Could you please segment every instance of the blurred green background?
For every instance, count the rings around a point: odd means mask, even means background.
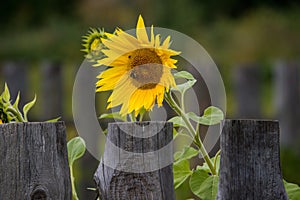
[[[16,80],[6,80],[7,63],[26,63],[28,77],[24,80],[26,84],[23,97],[27,101],[32,99],[35,93],[40,98],[31,114],[31,119],[39,121],[54,117],[43,113],[43,93],[43,76],[41,76],[41,63],[60,63],[61,79],[61,88],[57,88],[61,93],[61,115],[68,125],[68,138],[75,136],[76,132],[73,125],[71,104],[72,98],[72,88],[76,73],[84,57],[81,48],[81,36],[86,34],[90,27],[104,27],[107,31],[112,32],[116,26],[126,29],[130,29],[135,27],[138,14],[142,14],[147,26],[152,25],[177,30],[194,38],[207,50],[217,64],[224,80],[227,96],[227,118],[269,118],[282,120],[284,134],[291,138],[286,139],[284,135],[281,155],[283,175],[289,181],[300,184],[300,175],[297,171],[300,167],[300,130],[297,120],[299,120],[300,82],[299,60],[300,50],[300,2],[290,0],[242,1],[233,0],[229,1],[205,0],[167,0],[163,1],[151,0],[48,0],[43,1],[33,0],[14,0],[2,2],[0,9],[0,64],[2,69],[0,77],[1,89],[4,82],[19,82],[18,78],[14,76],[9,77]],[[75,175],[78,182],[79,195],[81,199],[91,199],[95,195],[85,188],[94,187],[92,178],[98,162],[87,153],[82,160],[77,162]],[[189,188],[185,185],[177,190],[177,199],[184,199],[191,196]],[[249,95],[248,102],[243,101],[244,97],[241,91],[253,86],[259,88],[258,92]],[[296,71],[289,72],[292,78],[279,76],[284,73],[285,68]],[[294,90],[287,94],[282,92],[282,84]],[[241,106],[250,107],[252,102],[254,109],[242,112]],[[284,69],[276,67],[280,62]],[[289,111],[285,106],[292,107]],[[289,112],[284,115],[285,109]],[[244,84],[245,88],[239,89]]]

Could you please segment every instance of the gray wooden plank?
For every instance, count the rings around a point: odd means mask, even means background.
[[[274,200],[280,199],[284,200],[288,199],[283,184],[280,166],[279,147],[279,125],[277,121],[242,120],[225,120],[223,130],[221,136],[221,153],[220,174],[218,195],[217,200],[237,200],[241,199],[258,200]]]
[[[18,123],[4,124],[0,125],[0,183],[0,199],[31,199],[29,200],[44,199],[71,200],[71,186],[69,169],[68,164],[66,140],[65,127],[64,122],[50,123],[35,123]]]

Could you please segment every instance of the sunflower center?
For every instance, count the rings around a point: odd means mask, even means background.
[[[142,49],[138,49],[134,51],[130,54],[128,55],[129,61],[129,67],[131,68],[130,75],[133,84],[140,89],[150,89],[155,87],[160,81],[163,71],[162,63],[161,59],[157,54],[154,49],[146,48]]]

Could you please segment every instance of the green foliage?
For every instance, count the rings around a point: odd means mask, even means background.
[[[60,120],[62,118],[60,117],[56,117],[58,118],[54,118],[46,121],[47,122],[56,122]]]
[[[197,196],[204,200],[209,200],[216,199],[218,187],[219,176],[218,174],[214,175],[210,174],[210,169],[206,162],[201,166],[197,166],[196,169],[190,179],[189,184],[192,192]],[[220,157],[219,152],[218,152],[215,157],[211,158],[212,163],[214,163],[214,167],[217,172],[219,172],[220,162]]]
[[[190,169],[189,161],[187,160],[183,160],[179,162],[175,162],[173,165],[174,181],[174,188],[176,189],[180,186],[192,175],[192,171]]]
[[[175,162],[181,162],[181,161],[190,159],[198,155],[199,153],[199,151],[192,147],[185,146],[182,151],[176,152],[174,155]]]
[[[211,107],[206,108],[204,112],[203,116],[200,117],[195,114],[196,113],[191,112],[187,113],[188,117],[194,121],[200,124],[205,125],[213,125],[218,124],[224,119],[224,115],[222,111],[218,108],[213,106],[209,106]]]
[[[127,115],[123,116],[118,113],[120,112],[115,112],[111,113],[107,113],[103,114],[98,118],[101,119],[106,119],[104,118],[109,119],[116,119],[122,121],[127,121],[126,116]]]
[[[172,122],[174,127],[186,127],[186,125],[181,116],[176,116],[168,120],[168,122]]]
[[[193,173],[190,178],[189,185],[193,193],[197,195],[198,197],[199,195],[197,194],[199,194],[202,188],[201,187],[202,183],[208,178],[209,178],[209,175],[205,170],[197,169],[193,171]]]
[[[220,150],[214,157],[209,160],[213,161],[211,162],[214,163],[214,167],[217,172],[219,172],[220,164]],[[200,169],[206,171],[208,173],[210,173],[210,169],[208,165],[206,164],[208,163],[203,163],[203,165],[201,166],[197,166],[197,169]]]
[[[177,91],[180,92],[181,95],[184,95],[186,91],[192,87],[196,82],[197,81],[193,76],[193,75],[186,71],[181,71],[174,74],[174,76],[175,79],[187,79],[187,81],[186,82],[181,84],[176,84],[178,85],[174,88],[172,88],[173,91]]]
[[[68,155],[68,157],[70,172],[72,188],[72,198],[73,200],[77,200],[80,198],[78,198],[75,186],[75,180],[73,172],[73,167],[74,161],[78,159],[84,155],[86,148],[86,146],[84,140],[80,137],[76,137],[72,139],[67,143]]]
[[[193,177],[192,175],[192,178],[190,182],[190,185],[192,192],[203,200],[212,200],[216,199],[217,194],[219,177],[216,175],[214,175],[208,176],[205,180],[204,177],[202,174],[199,173]]]
[[[284,180],[283,180],[286,191],[288,196],[290,200],[300,200],[300,188],[297,184],[289,183]]]
[[[84,140],[80,137],[75,137],[69,141],[67,145],[68,151],[68,157],[69,165],[72,166],[75,160],[76,160],[83,156],[85,152],[86,146]]]
[[[174,159],[175,161],[173,166],[174,178],[174,186],[176,190],[179,186],[180,186],[191,176],[193,172],[190,169],[189,159],[198,155],[199,153],[199,151],[191,147],[186,146],[181,150],[183,151],[176,152],[174,155]]]
[[[289,182],[295,183],[299,185],[300,183],[300,173],[298,173],[300,166],[300,159],[299,152],[295,151],[292,148],[284,147],[282,148],[281,149],[280,155],[282,166],[281,164],[284,179],[288,181]]]
[[[36,94],[34,98],[31,102],[28,102],[23,108],[24,120],[27,121],[28,121],[27,114],[28,112],[33,106],[36,102]]]
[[[186,71],[180,71],[176,73],[175,72],[174,77],[175,79],[182,78],[189,80],[195,80],[195,79],[192,74]]]
[[[28,122],[28,113],[35,104],[37,99],[35,95],[33,100],[27,103],[23,108],[23,113],[19,110],[20,92],[18,94],[14,103],[12,105],[11,102],[11,97],[9,89],[6,83],[5,82],[4,90],[2,94],[0,96],[0,117],[1,123],[20,122]],[[59,121],[60,117],[47,121],[50,122],[54,122]]]
[[[3,123],[18,122],[28,122],[28,118],[27,116],[28,112],[36,102],[36,97],[30,102],[26,104],[23,108],[23,115],[20,111],[18,107],[19,107],[20,93],[18,93],[17,97],[14,103],[15,104],[11,104],[11,100],[10,99],[11,97],[9,89],[6,83],[5,82],[4,90],[2,94],[0,96],[0,118]]]
[[[209,200],[216,199],[217,191],[218,187],[219,175],[212,175],[208,166],[206,162],[201,166],[199,165],[194,169],[191,170],[190,167],[189,160],[199,154],[199,151],[191,147],[185,146],[183,150],[175,153],[174,156],[175,161],[173,166],[174,178],[174,186],[177,190],[183,183],[189,179],[189,185],[191,190],[195,195],[204,200]],[[220,156],[218,151],[215,157],[211,158],[212,163],[214,163],[214,168],[219,172],[220,160]]]
[[[170,119],[169,122],[173,122],[175,128],[182,127],[189,133],[187,135],[193,139],[193,142],[197,149],[187,146],[182,149],[182,151],[176,152],[174,155],[175,162],[174,163],[174,186],[176,190],[189,179],[189,186],[191,190],[195,195],[204,200],[209,200],[216,199],[219,178],[218,171],[219,173],[220,158],[219,151],[214,158],[210,158],[204,147],[204,146],[199,136],[199,125],[215,125],[220,123],[224,118],[223,111],[213,105],[205,109],[203,115],[199,116],[192,112],[185,113],[184,104],[185,92],[193,86],[197,82],[189,72],[181,71],[174,74],[174,76],[177,82],[184,80],[184,83],[179,84],[170,91],[175,91],[180,93],[181,102],[180,106],[174,101],[171,94],[167,92],[166,100],[178,115]],[[196,169],[190,169],[189,160],[197,155],[201,153],[205,161],[202,166],[197,166]],[[196,122],[196,129],[192,126],[191,120]],[[176,133],[176,137],[180,134]]]

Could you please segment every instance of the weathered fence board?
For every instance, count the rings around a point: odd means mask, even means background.
[[[255,119],[261,117],[261,96],[260,92],[261,87],[260,76],[260,66],[256,64],[245,64],[239,66],[234,69],[233,77],[235,94],[237,102],[237,111],[236,116],[239,118],[247,118],[247,119],[251,118]]]
[[[149,199],[160,200],[171,200],[175,199],[173,184],[173,179],[172,164],[167,161],[172,161],[173,154],[172,145],[168,145],[172,140],[172,123],[158,122],[139,122],[135,123],[117,123],[109,124],[104,156],[95,174],[95,178],[100,194],[101,200],[126,200],[130,199],[141,200]],[[156,154],[151,152],[159,152]]]
[[[59,122],[55,123],[13,123],[0,125],[0,199],[7,200],[12,199],[17,200],[21,199],[40,200],[44,199],[61,200],[71,200],[71,190],[70,175],[69,171],[66,144],[65,126],[63,122]]]
[[[300,140],[300,110],[298,106],[300,99],[300,64],[293,62],[277,62],[275,68],[275,99],[277,116],[280,122],[281,134],[281,141],[284,146],[288,147],[292,147],[296,150],[298,149]]]
[[[240,120],[225,120],[223,130],[221,136],[221,153],[220,174],[218,195],[217,200],[242,200],[246,199],[253,200],[284,200],[288,199],[284,188],[282,178],[280,166],[279,133],[279,125],[277,121]]]
[[[41,70],[42,72],[42,100],[43,106],[42,108],[43,118],[46,119],[62,116],[63,112],[63,104],[62,106],[63,98],[62,100],[63,89],[62,78],[63,80],[62,73],[62,68],[60,63],[56,62],[51,62],[47,61],[42,64]]]

